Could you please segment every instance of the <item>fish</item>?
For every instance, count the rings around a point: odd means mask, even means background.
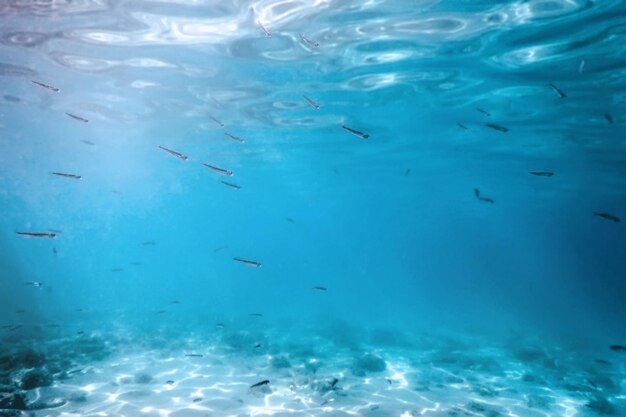
[[[478,108],[477,106],[476,110],[481,113],[489,117],[492,115],[487,111],[481,108]]]
[[[485,126],[490,128],[504,133],[508,132],[509,129],[500,125],[488,123],[489,124],[485,124]]]
[[[555,174],[553,172],[549,171],[531,171],[528,173],[535,176],[547,177],[551,177]]]
[[[290,218],[286,218],[287,221],[293,224],[294,223],[295,223],[294,219]]]
[[[65,114],[70,117],[74,119],[85,123],[89,122],[89,120],[80,116],[79,116],[69,113],[66,112]]]
[[[356,130],[346,126],[343,122],[341,127],[345,130],[353,134],[362,138],[363,139],[367,139],[371,136],[369,134]]]
[[[25,313],[25,310],[23,309],[17,309],[19,310],[15,310],[16,315],[17,314],[21,314]]]
[[[224,329],[225,327],[225,325],[221,323],[217,323],[216,326],[216,327],[220,329]]]
[[[129,265],[135,266],[139,266],[143,264],[142,263],[137,261],[132,261],[134,262],[129,262]]]
[[[172,380],[169,380],[164,383],[168,385],[172,385],[176,382]]]
[[[201,397],[197,398],[194,398],[193,401],[195,403],[200,402],[198,401],[202,401],[203,398]]]
[[[223,184],[231,188],[238,190],[242,187],[239,185],[224,181],[219,181]]]
[[[79,331],[75,334],[79,335],[83,335],[86,333],[83,331]]]
[[[87,140],[81,140],[82,143],[92,146],[94,146],[96,145],[92,142]]]
[[[335,398],[331,398],[329,399],[324,401],[319,405],[324,406],[335,401]]]
[[[41,282],[36,281],[34,282],[25,282],[26,285],[32,286],[36,288],[42,288],[44,284]]]
[[[170,304],[175,305],[180,304],[180,301],[176,300],[174,300],[170,302]]]
[[[229,247],[227,246],[221,246],[219,247],[214,249],[213,252],[216,253],[221,251]]]
[[[409,169],[406,169],[405,173],[405,177],[406,176],[410,175],[411,171],[410,167]]]
[[[72,174],[57,172],[53,172],[50,174],[67,178],[79,180],[83,178],[82,177],[81,175]]]
[[[305,99],[310,106],[316,109],[319,109],[320,107],[320,105],[316,102],[307,96],[305,95],[301,96]]]
[[[160,310],[155,313],[155,314],[160,315],[158,314],[163,314],[167,312],[167,310]]]
[[[614,121],[612,116],[608,113],[604,115],[605,119],[607,120],[609,124],[613,124]]]
[[[251,391],[253,389],[262,388],[269,385],[270,381],[268,380],[263,380],[250,386]]]
[[[584,59],[580,62],[578,70],[579,74],[582,74],[584,70],[585,65],[585,61]]]
[[[595,362],[599,364],[605,365],[609,365],[612,364],[608,361],[601,359],[596,359]]]
[[[327,288],[322,286],[314,286],[316,287],[312,287],[312,290],[323,292],[326,292],[327,290]]]
[[[618,352],[626,352],[626,346],[624,345],[612,345],[608,347],[613,351]]]
[[[477,199],[484,202],[490,203],[494,203],[494,200],[490,198],[486,197],[482,197],[480,194],[480,190],[476,188],[474,189],[474,193]]]
[[[188,158],[189,157],[179,152],[160,146],[162,145],[157,145],[158,148],[181,160],[186,161]]]
[[[223,128],[225,126],[221,121],[216,118],[212,116],[209,116],[210,120],[211,119],[217,124],[221,127]]]
[[[620,222],[620,218],[612,214],[605,212],[594,212],[594,215],[611,221],[618,223]]]
[[[41,238],[49,238],[51,239],[56,237],[57,235],[56,233],[48,232],[29,232],[23,231],[21,232],[19,231],[15,233],[22,236],[34,237]]]
[[[9,331],[14,331],[19,329],[23,327],[23,325],[22,324],[18,324],[8,328]]]
[[[272,35],[270,31],[258,20],[257,21],[258,25],[260,26],[264,33],[266,37],[271,37]]]
[[[250,316],[257,317],[263,317],[263,314],[259,313],[251,313]]]
[[[153,241],[145,241],[141,244],[144,246],[154,246],[156,243]]]
[[[53,247],[52,250],[52,251],[54,255],[58,255],[58,253],[57,249]]]
[[[73,310],[76,312],[82,312],[85,310],[80,308],[78,309]]]
[[[190,354],[185,354],[186,358],[187,357],[202,358],[203,356],[202,354],[198,354],[192,353]]]
[[[259,343],[255,344],[254,348],[258,348],[257,349],[262,347],[263,346]]]
[[[564,98],[566,97],[566,93],[554,84],[550,82],[549,86],[558,94],[560,98]]]
[[[234,257],[233,260],[246,265],[257,268],[259,268],[263,265],[261,263],[253,260],[243,259],[244,258]]]
[[[205,163],[203,163],[204,166],[222,175],[227,176],[233,176],[233,172],[231,170],[225,169],[215,166]]]
[[[227,132],[225,132],[224,135],[233,140],[240,143],[245,143],[245,141],[244,139],[233,135]]]
[[[463,124],[459,123],[457,123],[457,127],[458,126],[463,129],[466,130],[468,130],[468,127]]]
[[[47,84],[42,83],[37,81],[31,80],[31,82],[37,85],[54,92],[57,93],[61,92],[60,91],[60,89]]]
[[[299,36],[302,42],[303,42],[309,46],[314,48],[318,48],[319,47],[319,43],[317,41],[310,39],[306,38],[303,34],[299,34]]]

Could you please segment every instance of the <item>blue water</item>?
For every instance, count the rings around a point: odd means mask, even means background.
[[[626,275],[625,30],[626,2],[619,0],[454,1],[400,0],[234,0],[5,0],[0,3],[0,384],[9,395],[25,394],[28,412],[38,415],[337,415],[484,415],[555,416],[626,415]],[[196,375],[233,388],[227,399],[190,402],[207,384]],[[52,380],[27,386],[24,374],[34,370],[50,374]],[[15,232],[51,232],[55,237],[26,237]],[[168,374],[178,394],[160,390]],[[271,386],[247,391],[250,384],[268,378]],[[206,167],[203,163],[233,172],[231,177]],[[239,262],[235,258],[257,261],[260,267]]]

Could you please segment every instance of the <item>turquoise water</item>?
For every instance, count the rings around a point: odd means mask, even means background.
[[[235,0],[4,0],[0,4],[0,396],[5,415],[244,416],[250,415],[347,416],[486,415],[533,416],[626,415],[626,233],[626,144],[624,137],[626,2],[616,0],[470,1],[374,0]]]

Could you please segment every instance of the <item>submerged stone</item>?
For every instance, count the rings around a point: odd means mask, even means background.
[[[27,390],[33,389],[39,387],[43,387],[52,385],[53,379],[49,372],[42,368],[37,369],[33,369],[26,372],[23,376],[20,382],[20,388]]]
[[[352,370],[353,374],[359,376],[363,376],[369,372],[383,372],[386,368],[386,364],[384,360],[379,356],[371,353],[366,353],[355,361]]]
[[[138,384],[147,384],[151,382],[153,378],[152,377],[152,376],[144,372],[141,372],[134,375],[134,382]]]

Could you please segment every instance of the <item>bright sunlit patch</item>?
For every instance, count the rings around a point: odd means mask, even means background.
[[[89,384],[81,388],[83,390],[87,392],[91,392],[95,391],[97,387],[96,386],[95,384]]]
[[[115,402],[119,396],[121,394],[117,393],[108,393],[107,396],[107,401],[110,402]]]

